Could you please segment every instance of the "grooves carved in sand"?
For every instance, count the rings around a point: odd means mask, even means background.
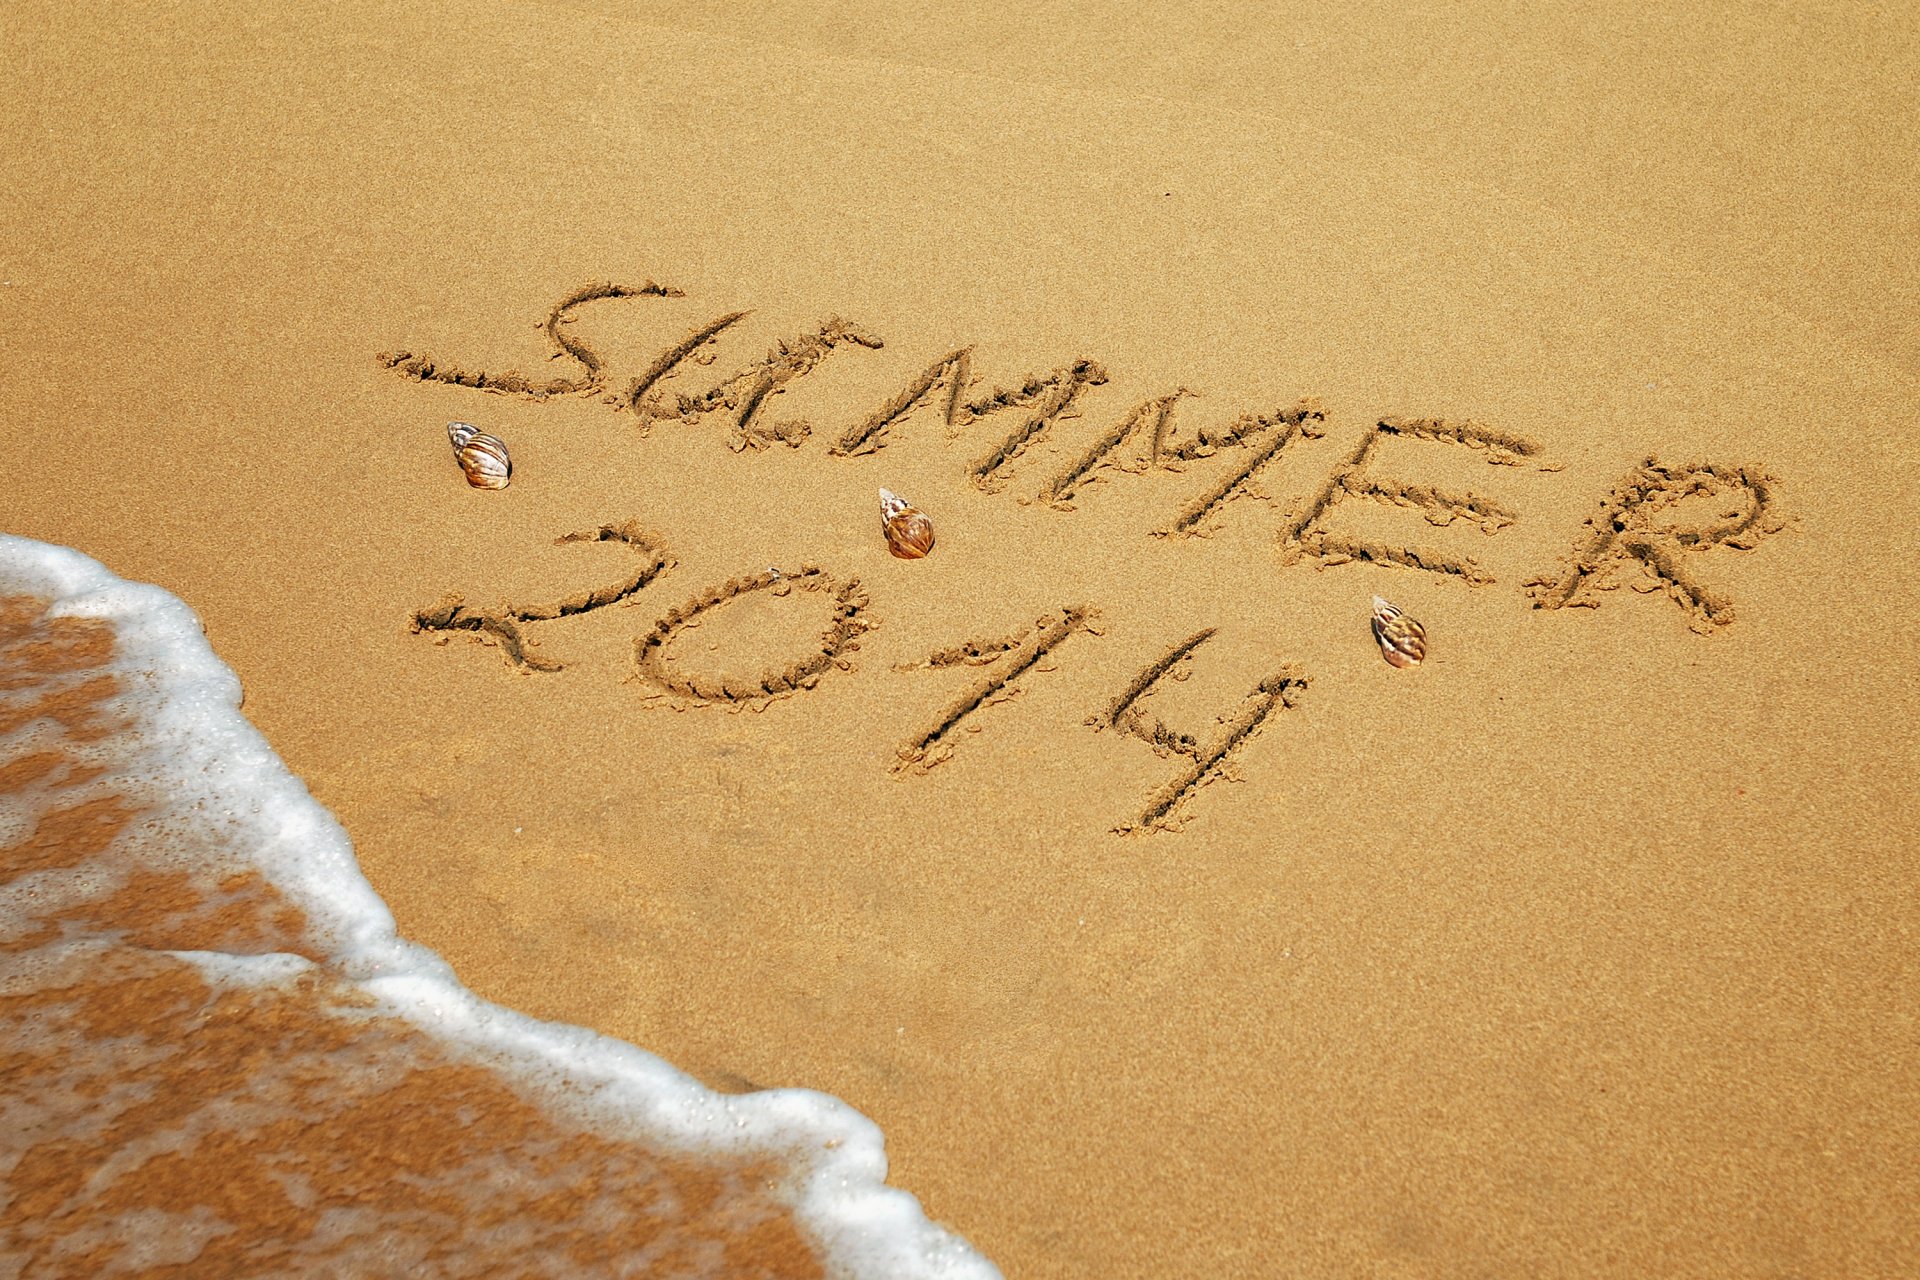
[[[953,732],[979,710],[1016,693],[1015,681],[1039,667],[1043,660],[1074,633],[1092,630],[1093,611],[1083,606],[1071,606],[1036,621],[1033,634],[1017,633],[1021,638],[1005,644],[998,655],[992,652],[999,642],[970,641],[956,647],[935,652],[922,666],[936,667],[960,664],[996,666],[950,706],[932,725],[921,731],[900,748],[894,772],[915,767],[930,768],[951,756]]]
[[[1493,535],[1520,518],[1515,508],[1486,495],[1374,475],[1368,470],[1379,441],[1394,436],[1481,450],[1490,464],[1559,471],[1533,437],[1473,421],[1393,416],[1378,418],[1314,494],[1282,519],[1277,544],[1282,566],[1309,560],[1323,567],[1353,562],[1399,566],[1485,587],[1495,577],[1474,557],[1330,529],[1331,509],[1349,496],[1416,511],[1437,527],[1466,521]],[[1106,469],[1123,474],[1181,470],[1184,465],[1236,447],[1252,451],[1155,531],[1161,536],[1202,536],[1224,505],[1242,496],[1260,497],[1258,477],[1296,441],[1322,437],[1328,415],[1310,398],[1276,414],[1247,414],[1181,439],[1175,425],[1178,404],[1196,393],[1178,387],[1138,403],[1075,460],[1042,485],[1034,497],[1053,510],[1072,511],[1075,498]],[[709,345],[751,313],[734,309],[700,325],[663,351],[623,394],[605,400],[632,413],[642,433],[664,418],[690,422],[720,410],[733,416],[727,444],[736,451],[802,446],[815,432],[805,419],[769,420],[768,403],[842,347],[881,349],[883,338],[838,316],[774,348],[701,394],[668,393],[663,384],[688,366],[712,363]],[[958,346],[932,363],[870,415],[836,436],[830,455],[857,458],[882,451],[919,405],[936,402],[949,435],[993,413],[1026,409],[1017,425],[965,469],[970,482],[989,493],[1003,489],[1021,455],[1076,411],[1087,390],[1109,381],[1105,366],[1086,357],[971,399],[972,346]],[[1592,603],[1589,592],[1609,577],[1602,564],[1628,557],[1645,567],[1653,590],[1665,590],[1698,630],[1713,630],[1733,619],[1732,605],[1690,579],[1677,554],[1700,543],[1678,532],[1624,527],[1610,532],[1601,524],[1567,573],[1528,584],[1540,607]],[[517,373],[472,372],[406,351],[380,356],[383,365],[408,378],[533,397],[599,392],[608,379],[604,360],[589,346],[565,331],[579,307],[597,300],[641,297],[680,298],[683,291],[649,281],[637,287],[595,281],[556,302],[543,326],[556,352],[580,365],[580,376],[539,381]],[[1757,470],[1701,462],[1692,469],[1723,487],[1746,486],[1768,508],[1773,482]],[[1706,540],[1731,546],[1785,526],[1763,510],[1739,529]],[[511,646],[504,628],[462,617],[461,626],[482,628]],[[1144,451],[1129,461],[1119,455],[1128,442],[1145,443]],[[1616,494],[1622,514],[1646,503]]]
[[[1231,470],[1160,532],[1165,536],[1202,536],[1222,506],[1240,496],[1253,494],[1255,478],[1289,445],[1299,439],[1319,439],[1324,433],[1325,415],[1317,401],[1303,400],[1293,408],[1271,416],[1243,418],[1224,434],[1209,440],[1203,432],[1197,444],[1206,451],[1189,454],[1185,448],[1173,452],[1179,458],[1204,456],[1219,447],[1237,447],[1266,433],[1266,440],[1242,466]]]
[[[543,327],[557,355],[568,356],[581,366],[580,377],[536,380],[514,370],[497,374],[445,365],[432,356],[405,351],[383,353],[378,357],[383,366],[406,378],[542,400],[553,395],[591,394],[605,387],[604,361],[591,347],[563,330],[572,323],[574,310],[592,301],[644,297],[677,298],[686,296],[681,290],[648,281],[637,288],[605,282],[591,282],[558,301],[551,310]]]
[[[1588,534],[1562,573],[1535,578],[1526,585],[1536,609],[1600,606],[1599,592],[1617,588],[1616,569],[1632,563],[1646,575],[1632,586],[1642,592],[1663,592],[1687,612],[1692,630],[1705,634],[1730,624],[1735,616],[1732,603],[1692,577],[1684,558],[1720,546],[1749,551],[1764,537],[1784,529],[1790,522],[1778,512],[1775,480],[1759,467],[1731,467],[1703,462],[1668,467],[1651,456],[1624,479],[1586,522]],[[1693,496],[1725,499],[1731,506],[1718,521],[1693,526],[1653,526],[1654,513]]]
[[[409,621],[413,633],[446,634],[464,631],[497,643],[511,668],[520,671],[556,672],[564,665],[540,655],[520,625],[577,616],[629,599],[675,563],[632,521],[569,534],[555,539],[555,546],[583,542],[620,542],[636,550],[642,563],[634,573],[613,583],[571,595],[549,604],[524,606],[500,605],[490,609],[470,606],[457,594],[450,594],[434,605],[416,612]]]
[[[1392,564],[1457,577],[1473,586],[1489,585],[1496,579],[1472,557],[1454,556],[1437,549],[1400,545],[1328,531],[1323,525],[1332,507],[1351,496],[1420,510],[1434,525],[1445,525],[1463,516],[1474,521],[1490,536],[1518,517],[1498,501],[1473,493],[1453,494],[1427,486],[1380,480],[1370,474],[1368,467],[1380,440],[1395,436],[1458,445],[1483,451],[1490,465],[1514,466],[1541,458],[1544,446],[1529,438],[1474,422],[1390,417],[1378,420],[1324,482],[1317,494],[1285,522],[1280,536],[1282,564],[1313,558],[1325,567],[1355,561]],[[1542,471],[1558,468],[1535,461]]]
[[[697,396],[678,395],[672,408],[666,408],[664,394],[655,392],[655,386],[685,360],[747,313],[737,311],[700,328],[661,358],[629,390],[624,400],[635,414],[643,433],[661,418],[673,418],[690,423],[708,413],[723,409],[735,415],[728,446],[735,451],[760,450],[778,442],[797,449],[813,432],[810,424],[801,419],[765,424],[758,420],[765,403],[788,383],[809,373],[836,348],[846,343],[875,350],[883,346],[882,340],[854,323],[835,317],[822,324],[815,332],[779,342],[765,357]]]
[[[1105,710],[1086,721],[1097,730],[1113,729],[1142,740],[1163,756],[1182,756],[1191,762],[1154,794],[1138,817],[1115,828],[1118,834],[1174,829],[1184,806],[1201,786],[1226,772],[1234,758],[1276,711],[1294,706],[1310,679],[1291,663],[1262,679],[1236,710],[1218,719],[1223,729],[1204,744],[1195,735],[1176,731],[1141,705],[1166,678],[1176,678],[1196,651],[1215,636],[1217,629],[1209,627],[1188,637],[1141,671],[1129,685]]]
[[[635,644],[636,671],[642,680],[695,703],[761,706],[773,699],[815,687],[829,669],[852,670],[848,654],[859,648],[859,637],[876,625],[863,615],[869,601],[857,578],[838,580],[816,566],[807,565],[793,571],[769,569],[756,574],[729,579],[665,614],[651,631]],[[815,650],[784,666],[770,667],[756,676],[688,674],[666,654],[671,639],[703,615],[731,601],[763,590],[783,595],[794,589],[830,594],[833,617]]]
[[[685,703],[762,707],[770,700],[814,687],[832,667],[847,668],[870,621],[861,584],[809,566],[732,578],[663,616],[634,646],[634,675]],[[1592,607],[1627,575],[1635,589],[1666,594],[1700,633],[1723,628],[1735,617],[1731,602],[1696,580],[1688,558],[1716,546],[1748,549],[1789,524],[1778,512],[1777,482],[1760,468],[1700,461],[1670,468],[1649,457],[1600,504],[1564,569],[1525,584],[1535,608]],[[1490,465],[1558,472],[1540,440],[1470,419],[1375,417],[1318,486],[1276,516],[1276,567],[1360,563],[1412,569],[1478,588],[1496,581],[1473,556],[1333,527],[1336,508],[1350,498],[1418,513],[1433,527],[1469,525],[1492,537],[1519,520],[1520,511],[1496,497],[1375,473],[1379,446],[1392,438],[1474,450]],[[1180,414],[1196,391],[1181,386],[1140,400],[1035,490],[1040,508],[1064,513],[1109,478],[1176,472],[1229,451],[1241,451],[1206,486],[1152,528],[1158,538],[1204,538],[1218,526],[1228,506],[1245,497],[1280,507],[1266,475],[1329,430],[1328,412],[1311,396],[1285,408],[1182,429]],[[734,309],[699,324],[660,353],[624,391],[601,399],[633,417],[642,437],[663,420],[691,424],[718,412],[731,418],[727,444],[736,452],[803,445],[817,433],[806,419],[774,419],[769,404],[839,350],[880,349],[881,337],[839,316],[784,341],[696,395],[672,390],[676,376],[714,363],[712,345],[751,313]],[[933,406],[950,443],[966,428],[994,414],[1013,414],[1014,425],[963,466],[966,482],[988,494],[1004,489],[1024,457],[1061,424],[1077,417],[1089,392],[1110,380],[1105,365],[1085,357],[976,395],[972,345],[959,345],[934,360],[867,416],[830,438],[829,456],[857,460],[886,450],[921,406]],[[1174,826],[1198,788],[1228,771],[1245,744],[1305,689],[1309,677],[1288,665],[1263,678],[1204,740],[1148,714],[1144,702],[1215,634],[1208,626],[1149,664],[1093,725],[1127,734],[1186,764],[1121,831],[1151,831]],[[749,677],[691,672],[667,653],[672,638],[706,612],[753,592],[829,592],[834,618],[816,646],[796,660]],[[1094,632],[1092,607],[1078,604],[1006,636],[970,639],[897,671],[971,664],[987,670],[961,697],[899,747],[894,771],[928,768],[950,756],[957,732],[985,707],[1019,693],[1021,681],[1075,633]],[[630,522],[559,539],[627,542],[641,555],[642,566],[626,579],[547,605],[480,609],[452,595],[410,619],[416,633],[468,632],[498,644],[512,669],[559,670],[530,645],[522,626],[581,614],[630,598],[671,566],[671,561]],[[544,326],[556,354],[578,364],[579,376],[538,381],[516,373],[470,372],[403,351],[380,360],[403,377],[535,398],[604,391],[609,375],[604,359],[565,330],[578,308],[597,300],[684,295],[650,281],[636,288],[595,282],[556,303]],[[1699,525],[1655,524],[1656,513],[1697,496],[1725,500],[1721,518]]]

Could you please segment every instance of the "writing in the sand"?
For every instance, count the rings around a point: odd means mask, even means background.
[[[661,423],[724,418],[732,450],[800,449],[820,433],[805,419],[774,420],[772,402],[839,350],[881,348],[883,339],[861,325],[836,317],[795,336],[695,394],[678,389],[677,379],[712,362],[711,345],[749,313],[730,310],[703,321],[652,358],[617,391],[607,359],[568,329],[580,308],[594,302],[685,297],[682,291],[650,281],[638,286],[590,284],[555,303],[543,324],[555,360],[570,361],[576,372],[542,378],[465,368],[410,351],[382,354],[381,365],[408,379],[538,400],[577,396],[601,400],[629,417],[642,435]],[[833,671],[848,670],[870,621],[860,581],[804,564],[732,577],[667,610],[634,647],[634,673],[663,695],[690,705],[756,706],[811,690]],[[1707,634],[1734,622],[1733,604],[1698,577],[1691,560],[1709,548],[1749,549],[1784,526],[1774,479],[1759,467],[1702,460],[1674,464],[1650,456],[1620,480],[1586,519],[1566,560],[1524,584],[1533,608],[1598,607],[1602,592],[1623,583],[1672,599],[1694,630]],[[1496,497],[1383,475],[1375,462],[1383,442],[1398,439],[1472,451],[1489,465],[1557,471],[1539,440],[1469,419],[1372,417],[1317,487],[1279,516],[1275,542],[1277,564],[1383,563],[1483,588],[1496,578],[1474,557],[1341,531],[1330,515],[1350,497],[1411,509],[1436,526],[1462,521],[1495,535],[1519,517]],[[1183,468],[1222,454],[1233,460],[1213,482],[1156,521],[1154,536],[1174,539],[1204,536],[1233,502],[1265,496],[1260,477],[1298,443],[1327,435],[1327,414],[1316,399],[1191,429],[1179,420],[1190,390],[1176,388],[1140,399],[1036,486],[1027,499],[1066,512],[1089,483]],[[965,463],[967,480],[986,492],[1005,491],[1022,457],[1074,417],[1086,391],[1109,381],[1102,363],[1084,357],[977,395],[970,346],[942,352],[872,411],[833,436],[826,452],[840,458],[883,451],[923,407],[954,429],[991,419],[1008,427]],[[1309,674],[1290,664],[1265,675],[1204,734],[1181,732],[1148,712],[1151,696],[1163,681],[1180,679],[1215,632],[1206,627],[1150,661],[1087,724],[1137,739],[1178,763],[1169,782],[1115,830],[1153,831],[1174,826],[1194,794],[1309,687]],[[981,678],[900,747],[896,773],[928,767],[951,754],[961,726],[1039,671],[1075,636],[1099,634],[1095,607],[1079,602],[1004,635],[968,638],[902,670],[960,665],[978,666]],[[626,576],[558,601],[478,608],[453,595],[412,616],[414,631],[443,634],[463,631],[491,640],[519,671],[558,671],[530,641],[524,627],[579,616],[630,599],[674,566],[662,541],[631,522],[563,535],[558,542],[620,542],[638,558]],[[699,673],[673,654],[673,641],[684,629],[738,599],[815,592],[827,603],[830,625],[806,651],[753,677]],[[1718,513],[1705,522],[1679,522],[1673,507],[1704,497]]]

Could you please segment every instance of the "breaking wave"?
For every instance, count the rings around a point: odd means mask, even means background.
[[[837,1099],[802,1089],[718,1095],[649,1053],[584,1029],[536,1020],[479,999],[432,952],[398,938],[391,915],[359,871],[348,837],[239,712],[240,687],[184,603],[155,586],[127,583],[76,551],[0,535],[0,1104],[0,1271],[27,1276],[639,1276],[989,1278],[999,1273],[961,1240],[929,1222],[910,1194],[886,1187],[880,1130]]]

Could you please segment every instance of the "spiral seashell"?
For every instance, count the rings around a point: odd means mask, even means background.
[[[511,483],[512,464],[505,443],[496,436],[483,433],[471,423],[449,422],[448,435],[458,462],[470,485],[485,489],[503,489]]]
[[[1396,606],[1376,595],[1372,599],[1372,630],[1386,661],[1398,669],[1420,664],[1426,654],[1425,632],[1421,624],[1407,616]]]
[[[887,489],[880,488],[882,528],[891,553],[896,557],[906,559],[923,558],[934,546],[935,536],[930,518]]]

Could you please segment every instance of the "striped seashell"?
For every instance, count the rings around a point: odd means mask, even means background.
[[[1420,664],[1426,654],[1425,632],[1421,624],[1403,613],[1398,607],[1376,595],[1372,599],[1371,628],[1385,660],[1398,669]]]
[[[935,536],[930,518],[887,489],[880,488],[882,529],[890,550],[895,557],[907,559],[922,558],[930,552],[934,544]]]
[[[498,437],[482,432],[472,424],[461,422],[449,422],[448,435],[458,462],[471,486],[486,489],[503,489],[511,483],[512,464],[506,446]]]

